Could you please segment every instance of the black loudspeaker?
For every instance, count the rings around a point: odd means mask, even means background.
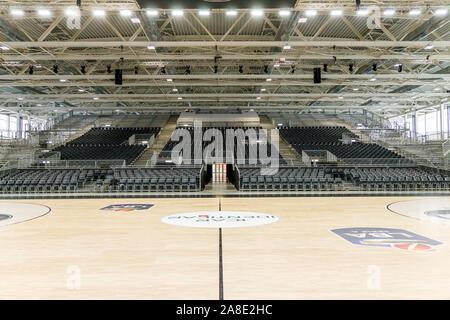
[[[115,72],[115,84],[118,85],[122,85],[122,70],[120,69],[116,69]]]
[[[314,83],[321,83],[321,68],[314,68]]]

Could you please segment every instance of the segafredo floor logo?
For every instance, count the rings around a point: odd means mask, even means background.
[[[262,213],[246,212],[222,211],[211,211],[207,212],[197,212],[176,214],[164,217],[160,220],[164,223],[177,226],[187,227],[210,228],[229,228],[248,227],[259,226],[273,223],[280,220],[277,216]]]
[[[110,212],[129,212],[136,211],[147,210],[154,206],[153,204],[114,204],[106,207],[100,209],[100,210]]]

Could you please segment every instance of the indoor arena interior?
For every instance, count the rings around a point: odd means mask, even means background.
[[[409,300],[450,299],[450,35],[449,2],[440,0],[298,0],[274,1],[76,0],[32,1],[0,0],[0,300]]]

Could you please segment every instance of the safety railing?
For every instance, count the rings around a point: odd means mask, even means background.
[[[126,167],[126,161],[121,159],[115,159],[93,160],[60,160],[44,159],[40,159],[37,161],[31,161],[28,159],[20,159],[17,166],[19,169],[26,168],[69,168],[73,169],[92,168],[105,168],[122,167]]]
[[[416,164],[412,160],[404,158],[342,158],[341,161],[340,166],[346,166],[344,165],[355,166],[410,166]]]
[[[442,149],[444,157],[448,157],[446,156],[450,155],[450,140],[445,141],[442,145]]]

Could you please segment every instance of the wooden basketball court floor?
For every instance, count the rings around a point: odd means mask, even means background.
[[[416,219],[393,213],[386,207],[393,202],[422,199],[431,203],[437,199],[449,201],[450,197],[330,197],[198,198],[101,199],[15,200],[0,201],[4,208],[18,203],[41,204],[52,209],[49,213],[35,219],[15,224],[0,226],[0,299],[219,299],[219,229],[179,227],[162,223],[161,218],[173,214],[197,211],[217,211],[220,201],[222,210],[258,212],[276,215],[280,220],[272,224],[243,228],[222,228],[223,292],[225,299],[450,299],[450,226]],[[403,250],[395,248],[354,245],[330,231],[335,228],[372,227],[403,229],[442,242],[431,251]],[[154,204],[149,210],[112,212],[99,209],[114,204],[131,204]]]

